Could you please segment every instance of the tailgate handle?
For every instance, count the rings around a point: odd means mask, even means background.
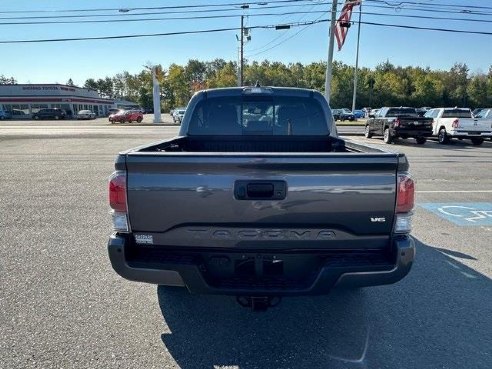
[[[287,185],[285,181],[236,181],[234,190],[235,198],[239,200],[280,200],[285,199],[287,191]]]

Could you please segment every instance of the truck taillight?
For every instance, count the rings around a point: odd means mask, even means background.
[[[394,121],[394,127],[399,127],[401,122],[400,122],[399,118],[396,118]]]
[[[113,227],[115,231],[128,232],[129,230],[127,215],[126,181],[126,172],[122,171],[116,171],[109,177],[109,203],[111,208],[113,209],[112,213]]]
[[[452,128],[459,128],[459,119],[455,119],[452,123]]]
[[[408,212],[412,210],[414,206],[414,202],[415,184],[413,180],[408,173],[403,173],[398,174],[397,193],[397,198],[396,213],[403,213]]]
[[[394,229],[395,233],[409,233],[411,230],[412,210],[414,206],[415,196],[415,183],[408,173],[399,173],[398,176],[396,200],[396,220]]]
[[[109,197],[110,207],[116,211],[126,212],[127,208],[126,195],[126,173],[122,171],[116,171],[110,176],[109,181]]]

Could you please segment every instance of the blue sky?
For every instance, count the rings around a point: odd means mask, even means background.
[[[228,4],[241,4],[239,0],[69,0],[1,0],[0,5],[0,41],[103,36],[176,32],[239,27],[241,10]],[[125,71],[138,73],[147,62],[159,63],[166,67],[172,63],[185,64],[188,59],[212,60],[218,58],[238,60],[238,44],[235,31],[217,33],[111,40],[58,42],[50,43],[0,44],[0,74],[15,77],[19,83],[64,83],[71,77],[76,84],[83,84],[87,78],[99,78]],[[492,63],[490,49],[492,35],[463,34],[381,27],[363,24],[361,29],[360,66],[372,67],[389,59],[394,65],[408,65],[448,70],[455,62],[466,62],[472,72],[486,72]],[[388,1],[366,0],[363,6],[362,21],[401,25],[492,32],[492,1],[464,0],[430,0]],[[326,60],[328,47],[328,22],[303,27],[294,27],[289,30],[251,29],[252,40],[245,46],[245,57],[249,60],[269,60],[306,63]],[[266,1],[267,5],[253,5],[245,12],[247,26],[282,24],[328,18],[332,2],[319,0],[296,2]],[[206,16],[219,14],[233,16],[228,18],[108,23],[76,23],[81,20],[95,20]],[[221,5],[214,8],[194,8],[194,14],[183,9],[134,10],[124,13],[113,10],[90,12],[60,12],[60,10],[85,9],[125,9],[182,5],[200,5],[204,4]],[[351,29],[343,49],[335,52],[335,59],[350,64],[355,64],[357,29],[355,24]],[[421,16],[486,20],[490,23],[459,20],[425,19]],[[33,21],[59,21],[70,22],[65,24],[24,24]],[[25,17],[50,17],[59,17],[48,19],[13,19]],[[265,13],[295,13],[286,15],[260,16]],[[212,13],[209,9],[231,9],[227,11]],[[359,15],[355,12],[351,20],[357,21]],[[143,12],[153,13],[149,15],[136,15]],[[12,22],[23,23],[15,25],[5,25]],[[457,9],[451,5],[468,7]],[[489,9],[477,8],[472,6],[490,7]],[[67,17],[81,15],[87,18]],[[403,15],[418,17],[406,19]],[[171,15],[171,11],[182,13]]]

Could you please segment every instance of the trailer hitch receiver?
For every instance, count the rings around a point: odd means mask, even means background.
[[[254,296],[237,296],[236,299],[239,304],[244,307],[250,308],[254,311],[265,311],[269,308],[279,305],[281,301],[281,297],[273,296],[260,296],[262,297]]]

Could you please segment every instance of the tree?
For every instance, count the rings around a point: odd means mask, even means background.
[[[228,62],[222,69],[218,71],[217,76],[209,81],[208,86],[212,88],[221,87],[232,87],[237,85],[237,73],[235,65],[233,62]]]
[[[66,84],[68,86],[74,86],[74,85],[73,81],[70,77]]]
[[[14,77],[5,77],[4,75],[0,75],[0,85],[3,84],[10,85],[17,84],[16,78],[15,80]]]
[[[98,83],[92,78],[90,78],[86,80],[84,84],[84,88],[95,90],[97,91],[98,89]]]
[[[487,82],[487,76],[482,74],[473,76],[467,87],[467,91],[470,101],[471,106],[476,107],[484,107],[488,105]]]
[[[185,72],[185,68],[176,64],[172,64],[169,68],[166,80],[165,88],[166,94],[169,98],[170,107],[182,106],[186,106],[191,96],[190,86],[187,80]]]

